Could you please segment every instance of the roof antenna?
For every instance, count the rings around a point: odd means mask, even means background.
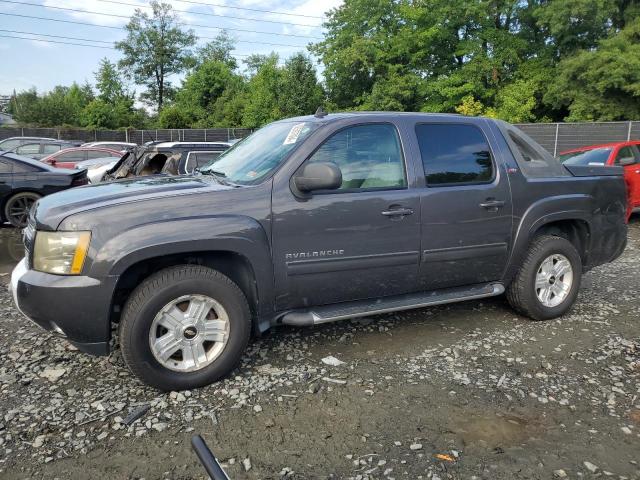
[[[326,115],[327,117],[327,112],[324,111],[322,106],[319,106],[314,115],[317,118],[324,118]]]

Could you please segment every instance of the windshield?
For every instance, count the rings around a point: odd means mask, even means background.
[[[600,165],[605,165],[611,153],[612,148],[598,148],[590,150],[569,153],[560,155],[560,162],[566,165],[591,165],[595,164]]]
[[[246,185],[258,183],[279,166],[286,156],[313,131],[319,126],[308,122],[279,122],[267,125],[238,143],[218,157],[199,169],[200,173],[219,175],[233,183]]]

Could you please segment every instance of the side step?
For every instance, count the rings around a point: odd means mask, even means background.
[[[471,287],[453,288],[408,294],[372,300],[363,300],[332,305],[316,307],[309,309],[292,311],[285,314],[280,318],[278,323],[288,325],[304,327],[346,319],[397,311],[412,309],[500,295],[506,290],[501,283],[491,283]]]

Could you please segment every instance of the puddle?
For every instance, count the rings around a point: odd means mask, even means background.
[[[534,436],[539,428],[540,425],[523,417],[512,415],[505,415],[497,414],[492,416],[472,416],[461,419],[452,430],[463,441],[465,445],[475,445],[482,446],[493,449],[498,448],[506,448],[524,443]]]

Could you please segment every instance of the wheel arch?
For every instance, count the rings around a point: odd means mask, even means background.
[[[514,236],[512,254],[504,276],[504,282],[507,286],[513,279],[533,239],[540,234],[553,234],[564,238],[572,243],[580,255],[583,267],[586,271],[590,262],[593,226],[589,208],[592,198],[588,195],[570,195],[548,198],[534,204],[525,212]]]
[[[130,264],[119,276],[112,297],[110,318],[112,323],[118,323],[124,305],[131,294],[137,286],[154,273],[165,268],[180,265],[199,265],[215,269],[229,278],[240,288],[246,297],[250,308],[255,333],[261,333],[265,327],[258,321],[261,316],[260,307],[260,293],[256,274],[253,266],[247,257],[237,252],[228,250],[214,250],[210,251],[196,250],[157,256],[149,256]]]
[[[21,193],[32,193],[38,195],[39,198],[43,198],[44,196],[38,189],[26,187],[20,187],[13,190],[0,199],[0,216],[4,221],[8,221],[5,210],[6,206],[10,199]]]

